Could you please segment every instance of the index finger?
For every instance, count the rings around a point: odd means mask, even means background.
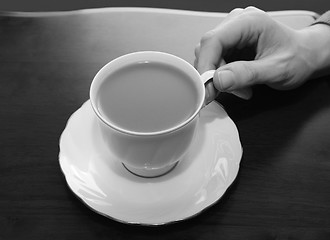
[[[197,64],[197,70],[201,73],[210,70],[218,68],[225,55],[227,51],[233,48],[240,48],[257,42],[262,29],[262,23],[256,18],[251,17],[251,15],[241,14],[235,18],[220,25],[214,29],[208,32],[203,36],[201,40],[199,54]]]

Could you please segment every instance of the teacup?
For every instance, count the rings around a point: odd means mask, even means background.
[[[102,136],[109,149],[116,157],[130,172],[143,177],[157,177],[165,174],[175,167],[178,162],[185,155],[194,139],[198,125],[200,111],[205,104],[205,82],[212,78],[214,71],[207,72],[201,76],[193,66],[181,58],[167,53],[149,51],[131,53],[117,58],[101,68],[94,78],[90,90],[90,98],[93,109],[97,117]]]

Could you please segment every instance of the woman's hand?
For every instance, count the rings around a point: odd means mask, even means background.
[[[274,20],[265,12],[253,7],[249,7],[245,9],[236,9],[230,12],[226,18],[214,29],[206,33],[202,38],[195,50],[196,59],[195,66],[200,73],[213,69],[217,69],[214,75],[213,82],[214,87],[219,91],[235,93],[243,98],[247,99],[251,97],[252,93],[249,87],[255,84],[265,84],[273,88],[283,90],[295,88],[302,84],[314,74],[325,68],[329,69],[330,63],[330,28],[326,26],[317,25],[305,28],[301,30],[294,30]],[[244,60],[237,57],[237,53],[243,52],[247,49],[253,50],[255,56],[250,60]],[[234,61],[226,63],[226,60],[235,57]],[[323,61],[328,61],[327,65]]]

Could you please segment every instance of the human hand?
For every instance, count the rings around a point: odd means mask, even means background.
[[[216,89],[223,92],[231,92],[243,98],[247,99],[251,97],[252,93],[250,87],[256,84],[265,84],[276,89],[285,90],[294,88],[304,83],[317,69],[317,63],[314,50],[311,46],[315,44],[307,31],[301,31],[292,29],[274,20],[265,12],[253,7],[249,7],[245,9],[236,9],[230,12],[226,18],[214,29],[206,33],[202,38],[195,50],[195,66],[201,74],[207,70],[216,69],[213,80],[213,84]],[[235,59],[235,61],[226,63],[225,59],[230,58],[237,52],[243,51],[248,48],[252,48],[255,53],[254,59],[250,61],[239,59]],[[215,93],[213,86],[207,86],[207,90],[211,95]]]

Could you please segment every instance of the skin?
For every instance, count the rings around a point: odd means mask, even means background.
[[[215,28],[204,34],[200,42],[195,49],[195,67],[201,74],[207,70],[216,69],[213,80],[213,85],[207,87],[208,94],[210,98],[214,98],[218,91],[233,93],[245,99],[249,99],[252,95],[251,86],[258,84],[265,84],[275,89],[282,90],[287,90],[295,88],[301,85],[308,80],[325,75],[330,73],[330,27],[324,24],[318,24],[310,26],[300,30],[293,29],[274,20],[265,12],[252,6],[244,9],[237,8],[230,12],[226,18]],[[252,59],[246,60],[240,57],[239,53],[247,49],[253,50],[255,55]],[[235,61],[226,62],[226,60],[234,57]]]

